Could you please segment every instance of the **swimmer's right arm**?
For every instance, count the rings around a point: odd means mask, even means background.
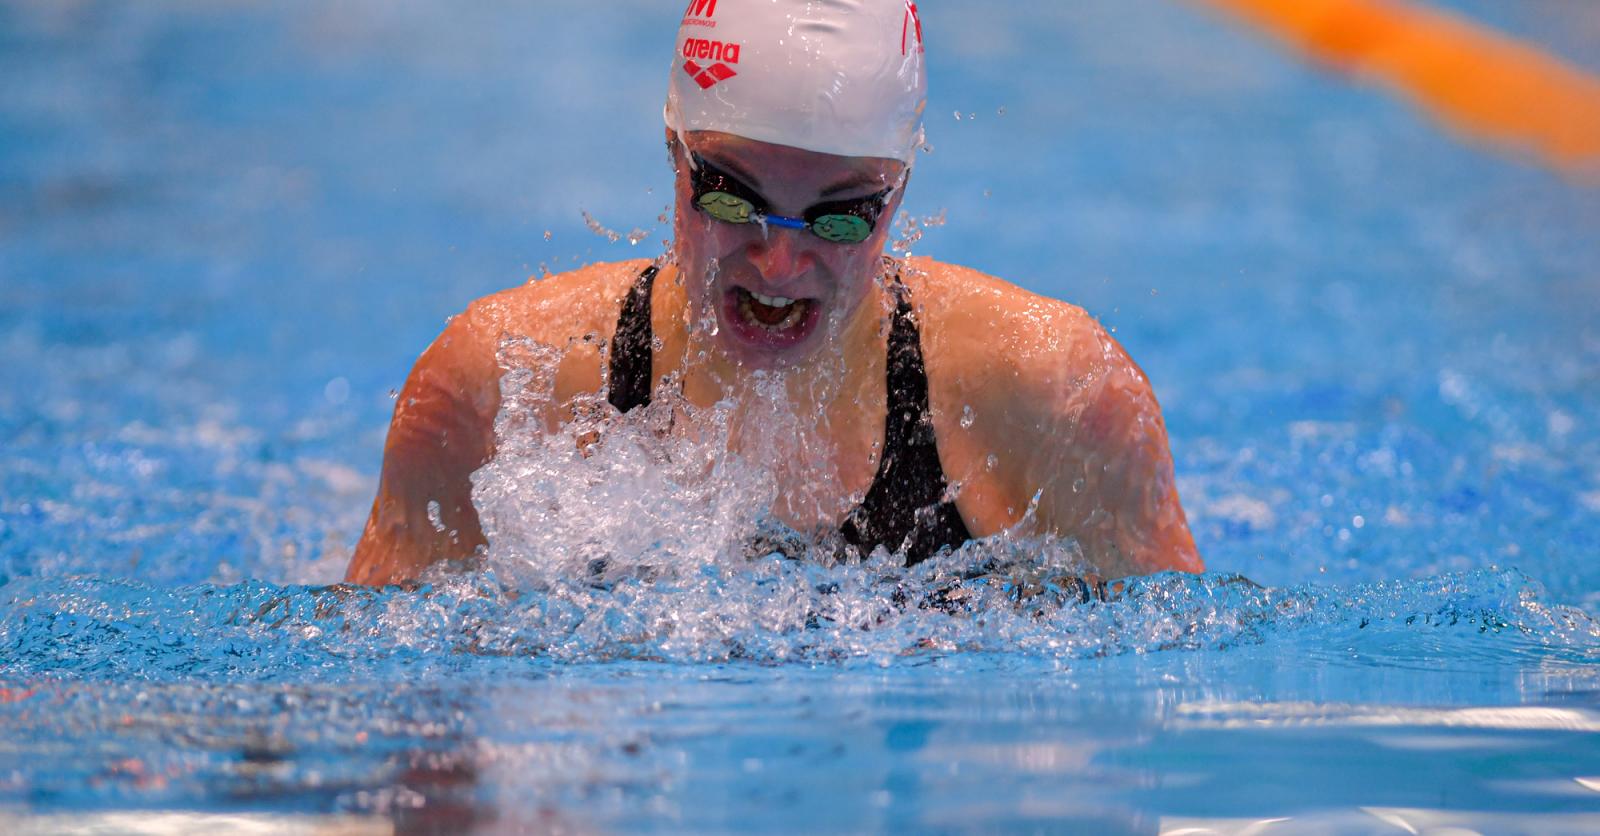
[[[471,474],[490,461],[496,449],[494,423],[501,404],[501,342],[512,335],[528,345],[557,348],[555,352],[509,357],[509,363],[538,362],[554,383],[554,397],[543,403],[529,403],[530,419],[552,433],[571,418],[572,398],[602,390],[600,345],[609,341],[621,299],[648,261],[633,261],[589,266],[478,300],[452,322],[419,359],[399,396],[386,444],[378,494],[346,575],[347,582],[384,585],[414,579],[437,562],[471,560],[487,542],[472,497]]]
[[[493,420],[499,406],[498,381],[500,374],[483,318],[471,310],[454,320],[418,360],[399,396],[386,442],[378,492],[367,523],[346,574],[347,582],[379,585],[411,580],[436,562],[470,559],[485,540],[471,496],[470,474],[487,462],[494,453]]]

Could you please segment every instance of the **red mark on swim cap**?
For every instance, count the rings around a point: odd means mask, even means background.
[[[693,61],[685,61],[683,67],[684,69],[702,89],[708,89],[720,82],[736,76],[737,72],[723,63],[717,63],[707,68],[702,68]]]
[[[685,14],[685,17],[694,16],[699,16],[709,18],[714,17],[718,0],[691,0]]]
[[[924,51],[922,27],[919,14],[915,2],[907,0],[906,4],[906,13],[903,21],[902,38],[902,56],[908,55],[908,36],[912,31],[912,24],[914,28],[916,47],[919,52]]]

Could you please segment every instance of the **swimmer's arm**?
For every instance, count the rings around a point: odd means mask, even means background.
[[[1036,383],[1022,389],[1013,408],[1032,432],[1027,441],[1041,454],[1028,456],[1017,500],[1025,503],[1038,493],[1037,525],[1041,530],[1076,538],[1090,560],[1108,575],[1176,570],[1196,572],[1204,569],[1179,500],[1165,424],[1151,386],[1143,372],[1101,326],[1086,317],[1069,352],[1041,360],[1051,365],[1023,377]]]
[[[424,569],[440,561],[469,559],[485,541],[471,495],[470,474],[489,461],[494,451],[493,419],[499,408],[499,371],[491,338],[474,310],[456,318],[418,360],[398,398],[386,443],[379,489],[366,526],[346,574],[347,582],[386,585],[416,578]]]
[[[540,381],[553,382],[554,397],[528,401],[523,416],[531,425],[552,433],[571,420],[573,397],[602,390],[600,345],[608,341],[620,301],[648,261],[637,260],[612,264],[599,264],[479,299],[451,323],[416,364],[398,400],[388,436],[377,499],[346,575],[348,582],[382,584],[414,579],[435,562],[472,559],[487,542],[471,494],[471,474],[491,460],[496,448],[494,422],[501,405],[502,362],[538,368]]]

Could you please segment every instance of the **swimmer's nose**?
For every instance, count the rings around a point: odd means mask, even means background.
[[[751,245],[751,260],[767,283],[775,289],[787,281],[800,277],[811,270],[813,257],[807,247],[803,246],[800,236],[808,234],[800,230],[793,230],[771,227],[762,238]]]

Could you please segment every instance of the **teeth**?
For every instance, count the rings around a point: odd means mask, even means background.
[[[760,303],[772,307],[794,305],[780,322],[772,324],[765,323],[756,317],[751,307],[752,301],[770,297],[759,297],[755,294],[750,294],[749,298],[741,299],[739,303],[739,312],[747,322],[769,332],[779,333],[797,325],[805,315],[807,309],[806,305],[794,304],[794,300],[785,300],[781,297],[777,297],[784,305],[776,305],[764,301]]]
[[[766,296],[762,294],[752,292],[750,295],[757,301],[766,306],[778,308],[786,307],[794,302],[794,299],[778,296]]]

